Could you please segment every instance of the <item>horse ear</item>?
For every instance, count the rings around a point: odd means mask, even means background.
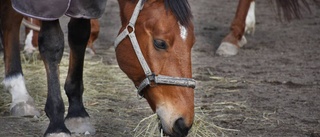
[[[307,0],[270,0],[272,4],[276,5],[277,11],[277,13],[280,18],[284,17],[285,20],[290,21],[293,19],[301,19],[302,17],[302,11],[306,11],[310,13],[311,13],[311,9]],[[313,0],[313,2],[320,6],[320,0]]]

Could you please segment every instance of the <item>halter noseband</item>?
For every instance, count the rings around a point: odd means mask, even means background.
[[[136,87],[137,89],[138,94],[143,97],[143,95],[142,90],[152,83],[157,84],[173,85],[186,87],[195,88],[196,84],[196,82],[194,79],[188,78],[175,77],[160,75],[156,75],[153,73],[151,71],[142,53],[138,42],[135,33],[135,27],[134,27],[139,14],[143,7],[142,2],[142,0],[139,0],[135,8],[129,23],[125,29],[119,34],[115,40],[114,45],[116,49],[120,42],[128,36],[129,36],[131,42],[138,59],[143,69],[146,76],[146,78],[141,82],[139,86]],[[129,27],[133,30],[130,33],[128,29]]]

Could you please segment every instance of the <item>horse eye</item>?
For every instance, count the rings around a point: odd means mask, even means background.
[[[157,40],[159,39],[152,41],[154,42],[154,46],[159,49],[167,49],[167,45],[165,41],[161,40]]]

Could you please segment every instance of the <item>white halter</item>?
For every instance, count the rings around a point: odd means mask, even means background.
[[[153,73],[151,71],[142,53],[138,42],[135,33],[135,24],[139,14],[143,7],[142,2],[142,0],[139,0],[135,8],[131,18],[128,25],[127,26],[118,36],[115,40],[114,45],[116,49],[120,42],[128,36],[129,36],[131,42],[138,59],[143,69],[146,76],[146,78],[141,82],[139,86],[136,87],[138,91],[137,91],[140,96],[143,96],[142,90],[152,83],[159,84],[171,85],[195,88],[196,84],[196,82],[194,79],[188,78],[172,77],[170,76],[156,75]],[[132,28],[132,30],[133,31],[129,32],[128,27]]]

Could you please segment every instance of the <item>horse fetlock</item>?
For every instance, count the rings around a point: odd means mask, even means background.
[[[238,47],[235,45],[231,43],[227,42],[222,42],[218,49],[217,48],[216,54],[222,56],[227,57],[229,56],[233,56],[237,54],[238,52]]]
[[[65,120],[65,124],[68,129],[69,129],[72,134],[81,135],[93,135],[97,132],[96,131],[93,125],[91,124],[90,119],[89,117],[77,117],[75,118],[68,118]]]

